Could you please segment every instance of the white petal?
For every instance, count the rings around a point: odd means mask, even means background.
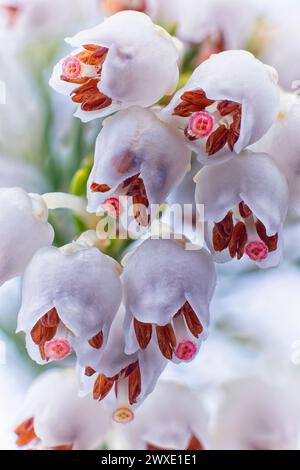
[[[38,251],[30,264],[24,276],[22,305],[20,310],[18,326],[19,330],[30,330],[40,317],[55,307],[62,321],[68,329],[83,340],[88,340],[97,334],[105,327],[109,327],[118,309],[121,299],[121,286],[119,276],[115,268],[115,262],[101,253],[96,248],[84,249],[69,255],[64,254],[56,248],[52,247]]]
[[[6,281],[22,273],[36,251],[43,246],[51,245],[54,237],[54,233],[53,229],[46,219],[48,214],[47,208],[42,202],[41,198],[37,197],[41,206],[42,213],[35,214],[35,198],[31,197],[23,190],[19,188],[0,188],[0,223],[1,227],[0,248],[1,257],[0,278],[0,285]]]
[[[273,235],[280,231],[286,217],[289,197],[287,184],[284,177],[269,157],[263,154],[257,154],[247,153],[240,156],[219,164],[203,168],[200,172],[200,178],[196,188],[196,203],[204,205],[204,214],[205,220],[210,220],[216,222],[222,221],[230,209],[232,209],[243,200],[250,207],[258,219],[262,221],[266,228],[268,235]]]
[[[197,251],[190,251],[186,250],[175,242],[170,240],[154,240],[148,239],[131,255],[122,275],[125,303],[127,312],[142,322],[163,325],[168,324],[180,308],[185,304],[186,300],[192,301],[200,320],[204,327],[208,325],[208,304],[215,286],[215,273],[211,257],[204,249]]]
[[[95,213],[101,204],[108,196],[116,191],[117,187],[129,177],[140,174],[144,182],[148,198],[150,204],[162,204],[166,199],[168,195],[183,179],[188,167],[191,153],[186,147],[178,132],[160,121],[151,111],[136,107],[131,108],[120,112],[107,121],[97,139],[94,165],[88,183],[88,197],[89,203],[88,210]],[[91,193],[90,186],[93,182],[109,185],[112,189],[110,193]]]
[[[234,147],[234,152],[239,153],[249,145],[259,140],[271,126],[279,109],[279,89],[277,85],[278,77],[275,69],[265,65],[248,52],[240,50],[235,50],[213,55],[196,69],[185,87],[178,91],[170,103],[162,112],[163,118],[174,123],[179,128],[184,128],[187,123],[187,118],[181,118],[177,116],[172,116],[175,107],[180,103],[180,99],[184,92],[203,89],[209,99],[218,100],[229,100],[242,104],[242,115],[240,136]],[[189,145],[198,155],[199,159],[205,164],[215,161],[217,158],[208,158],[205,149],[205,144],[201,138]],[[220,158],[229,157],[229,152],[223,148],[216,156]]]

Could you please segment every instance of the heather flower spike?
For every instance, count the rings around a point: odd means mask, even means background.
[[[88,211],[93,212],[98,212],[102,206],[113,205],[118,206],[115,196],[130,196],[133,205],[135,218],[140,225],[148,225],[151,206],[163,204],[170,193],[183,179],[188,169],[190,163],[191,153],[185,146],[178,131],[170,127],[158,119],[152,111],[137,107],[133,107],[129,109],[121,111],[104,122],[104,126],[97,139],[94,166],[91,172],[88,183]]]
[[[289,200],[289,194],[286,180],[268,155],[246,152],[240,156],[216,165],[204,167],[197,176],[196,199],[197,204],[204,204],[205,210],[204,215],[206,223],[206,241],[214,256],[216,262],[226,262],[234,258],[241,259],[245,254],[261,267],[268,267],[275,266],[279,263],[282,253],[282,237],[283,225],[286,218]]]
[[[0,223],[1,227],[0,250],[1,259],[0,276],[0,285],[12,278],[22,274],[33,255],[40,247],[51,245],[54,238],[54,232],[52,227],[48,222],[48,209],[42,197],[36,194],[27,194],[23,189],[17,188],[0,188]]]
[[[178,59],[178,52],[170,35],[163,29],[154,25],[149,17],[143,13],[135,11],[122,11],[110,17],[96,27],[79,33],[73,37],[66,40],[69,44],[77,49],[68,56],[62,59],[55,67],[49,84],[57,91],[65,95],[69,95],[73,102],[78,104],[78,109],[75,115],[84,122],[111,114],[120,109],[135,105],[146,107],[153,105],[165,95],[173,92],[177,85],[179,74],[177,63]]]
[[[205,249],[193,251],[185,250],[183,245],[171,240],[161,240],[147,239],[132,254],[129,258],[122,275],[126,313],[125,323],[126,347],[125,352],[130,355],[141,349],[145,351],[154,343],[158,345],[162,355],[167,359],[176,362],[189,362],[194,358],[208,332],[209,320],[209,307],[216,283],[216,276],[212,258]]]
[[[166,381],[161,378],[158,383],[154,391],[146,401],[141,408],[136,411],[135,419],[129,426],[125,428],[122,436],[126,444],[129,449],[150,450],[203,450],[206,448],[208,439],[208,416],[203,404],[197,393],[180,383]]]
[[[110,423],[109,415],[103,406],[94,402],[90,397],[79,398],[76,376],[72,370],[51,370],[44,373],[33,382],[17,415],[15,427],[16,443],[19,448],[37,450],[88,450],[100,445],[108,431]]]
[[[63,249],[52,247],[41,249],[34,256],[25,273],[23,285],[22,302],[18,320],[18,331],[26,332],[26,343],[29,354],[37,362],[43,364],[50,361],[60,361],[69,355],[74,348],[79,363],[84,364],[88,361],[92,365],[97,361],[104,348],[112,322],[121,302],[121,287],[118,264],[114,260],[103,254],[96,248],[88,248],[75,243]]]
[[[122,305],[113,323],[105,349],[96,366],[92,367],[88,364],[84,367],[79,368],[80,391],[82,395],[92,393],[95,400],[101,401],[105,399],[112,411],[112,416],[114,421],[121,424],[127,424],[133,420],[135,415],[134,411],[146,398],[153,391],[159,377],[166,366],[167,362],[160,353],[156,344],[153,344],[145,351],[138,350],[132,354],[125,354],[124,319],[124,315],[125,311]]]
[[[183,132],[192,150],[196,152],[201,163],[206,164],[225,159],[234,154],[238,154],[248,146],[257,141],[266,133],[271,126],[277,113],[279,105],[279,90],[277,84],[278,78],[275,69],[265,65],[248,52],[240,50],[234,50],[213,55],[196,69],[185,87],[177,92],[167,107],[161,111],[163,119],[174,125]]]

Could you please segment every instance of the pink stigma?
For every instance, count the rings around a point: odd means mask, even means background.
[[[268,248],[264,242],[260,241],[253,241],[246,246],[246,252],[250,259],[257,262],[260,262],[267,258],[269,252]]]
[[[104,207],[109,216],[114,217],[120,216],[122,212],[122,207],[119,199],[117,196],[113,196],[106,199],[103,204]]]
[[[46,357],[53,360],[58,361],[62,360],[71,354],[72,350],[72,348],[69,342],[63,339],[55,339],[46,343],[45,348],[45,353]]]
[[[63,66],[63,74],[66,78],[71,80],[79,78],[81,74],[81,62],[75,57],[69,57],[64,61]]]
[[[177,358],[182,360],[185,361],[192,359],[195,355],[197,351],[197,348],[195,344],[191,341],[183,341],[178,344],[175,354]]]
[[[196,138],[202,138],[206,137],[210,134],[213,129],[214,125],[214,117],[208,113],[204,112],[198,112],[193,114],[189,121],[188,127],[187,131],[190,136]]]

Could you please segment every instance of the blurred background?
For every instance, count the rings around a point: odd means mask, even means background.
[[[91,166],[95,139],[101,127],[100,121],[84,124],[72,116],[74,110],[68,99],[52,91],[48,85],[53,65],[69,50],[63,39],[85,28],[94,26],[122,3],[96,0],[0,0],[0,187],[19,186],[30,192],[70,191],[74,194],[84,195],[86,182]],[[290,217],[285,232],[285,256],[280,268],[264,271],[256,270],[245,261],[219,266],[218,288],[213,302],[211,334],[196,361],[187,366],[169,367],[164,377],[186,384],[205,399],[212,414],[218,405],[218,389],[231,380],[256,375],[286,390],[287,396],[300,389],[300,221],[295,217]],[[270,0],[224,1],[223,5],[228,15],[222,13],[208,14],[207,2],[199,2],[199,11],[192,13],[197,17],[198,25],[192,25],[188,8],[175,9],[172,0],[158,0],[154,8],[148,10],[154,20],[184,41],[184,57],[182,65],[181,85],[186,81],[192,70],[216,46],[215,35],[221,27],[229,48],[245,48],[278,69],[281,88],[292,93],[292,81],[300,79],[300,5],[298,0]],[[41,373],[41,369],[27,357],[23,336],[15,334],[17,315],[20,303],[21,279],[15,279],[0,287],[0,449],[14,449],[13,419],[32,380]],[[55,211],[50,217],[56,233],[55,243],[60,246],[68,242],[84,229],[84,222],[65,211]],[[184,203],[193,201],[194,186],[189,175],[171,199]],[[121,256],[124,245],[106,247],[116,257]],[[208,36],[199,39],[192,28],[206,29]],[[114,446],[113,442],[107,442],[108,447]],[[198,171],[197,163],[192,174]]]

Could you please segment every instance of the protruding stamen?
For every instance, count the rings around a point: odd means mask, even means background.
[[[69,451],[73,450],[73,444],[69,444],[71,445],[58,445],[60,446],[51,447],[51,449],[49,450],[58,451]]]
[[[94,384],[93,393],[93,398],[100,401],[106,397],[111,390],[114,384],[114,380],[106,377],[104,374],[99,374]]]
[[[248,239],[246,227],[244,223],[240,221],[235,225],[233,232],[229,245],[229,252],[231,257],[234,258],[237,254],[237,259],[241,259],[243,257],[245,249]]]
[[[144,323],[141,322],[136,319],[134,319],[134,328],[135,332],[139,345],[143,351],[144,350],[145,350],[151,340],[152,334],[152,324],[148,324]]]
[[[206,107],[211,106],[214,102],[214,100],[207,99],[205,91],[201,89],[200,90],[188,91],[184,93],[181,97],[182,102],[175,108],[173,114],[183,117],[190,117],[193,113],[197,112],[204,111]]]
[[[227,248],[230,242],[233,231],[234,226],[233,221],[233,215],[231,211],[230,211],[221,222],[215,224],[213,230],[213,234],[212,238],[213,246],[215,251],[220,252]]]
[[[141,376],[139,364],[137,364],[133,371],[129,374],[128,379],[128,396],[130,405],[132,405],[136,403],[137,399],[141,392]]]
[[[222,148],[226,145],[229,133],[229,129],[224,125],[220,125],[213,133],[211,133],[206,143],[206,152],[208,156],[212,156],[222,149]]]
[[[68,57],[64,62],[62,67],[63,71],[63,76],[71,80],[79,78],[81,74],[81,68],[82,68],[80,60],[76,57]]]
[[[126,424],[134,420],[134,414],[132,410],[128,408],[124,407],[120,408],[119,408],[113,413],[113,417],[112,415],[114,421],[120,424]]]
[[[239,205],[239,210],[241,217],[245,218],[243,219],[250,217],[252,214],[252,212],[250,208],[242,201],[241,201]]]
[[[221,116],[223,117],[228,115],[239,110],[240,108],[240,104],[233,101],[226,100],[222,100],[218,105],[217,108]]]
[[[229,129],[228,139],[227,140],[228,146],[231,152],[234,150],[234,146],[238,140],[240,135],[241,121],[241,109],[239,108],[233,115],[233,121]]]
[[[156,331],[158,343],[161,352],[166,359],[170,360],[172,359],[174,350],[176,346],[176,337],[173,328],[171,324],[164,326],[156,326]]]
[[[264,242],[262,241],[253,241],[246,246],[246,252],[250,259],[257,262],[260,262],[267,258],[269,252],[268,248]]]
[[[85,376],[89,377],[93,376],[96,372],[94,369],[88,366],[85,369]]]
[[[27,445],[32,441],[37,438],[37,437],[34,430],[34,418],[32,417],[23,422],[16,428],[14,432],[15,432],[17,436],[17,440],[16,442],[17,446],[21,447]]]
[[[110,191],[111,189],[108,185],[104,184],[99,184],[95,182],[93,182],[90,187],[90,190],[93,192],[97,192],[104,193]]]
[[[198,440],[196,436],[193,435],[186,450],[194,451],[198,451],[205,450],[202,443]]]
[[[188,302],[186,302],[182,309],[182,312],[184,316],[185,320],[190,331],[193,335],[194,337],[198,338],[199,336],[203,331],[203,327],[198,317]]]
[[[181,360],[186,361],[190,360],[196,355],[197,349],[196,344],[191,341],[187,340],[187,341],[180,342],[177,347],[175,353],[176,357]]]
[[[273,252],[277,250],[278,242],[278,234],[276,234],[272,236],[268,236],[267,233],[266,229],[264,225],[261,221],[257,220],[256,225],[256,230],[259,237],[266,245],[268,248],[269,252]]]
[[[214,117],[210,114],[206,112],[199,112],[194,114],[193,114],[189,121],[186,134],[187,134],[187,137],[191,137],[193,139],[199,139],[207,137],[212,131],[214,126]]]
[[[103,337],[103,333],[101,330],[100,332],[88,341],[89,345],[95,349],[99,349],[102,347],[104,338]]]
[[[70,344],[67,340],[58,338],[48,342],[45,345],[45,354],[47,359],[50,359],[55,361],[59,361],[64,359],[72,353],[72,348]]]
[[[148,226],[150,219],[147,209],[149,206],[149,202],[144,183],[142,178],[138,174],[125,180],[123,184],[123,188],[126,189],[126,195],[132,197],[133,206],[134,210],[134,216],[138,224],[142,226]]]

